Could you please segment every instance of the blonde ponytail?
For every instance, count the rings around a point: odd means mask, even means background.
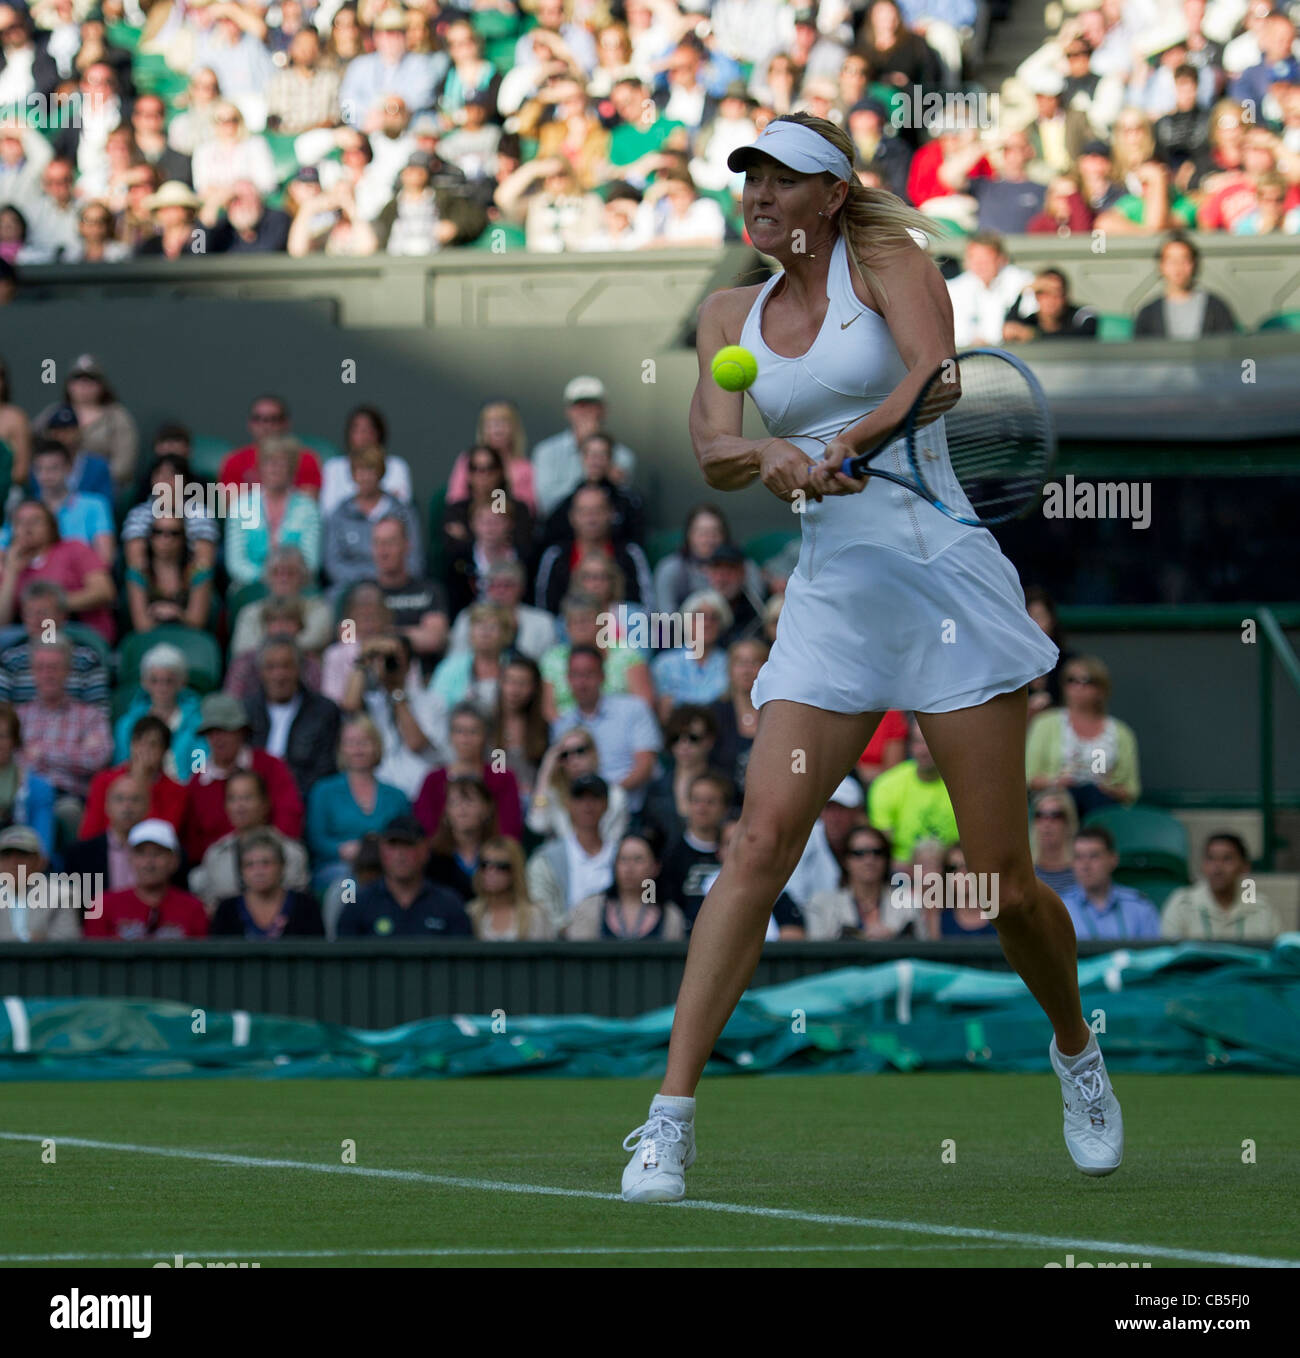
[[[864,284],[883,301],[887,299],[879,276],[865,261],[908,245],[921,245],[914,233],[927,237],[947,234],[947,227],[909,206],[889,190],[864,186],[856,177],[847,183],[848,195],[835,220],[836,228],[845,242],[851,264]],[[789,121],[803,125],[822,136],[845,154],[852,166],[856,157],[856,148],[846,130],[827,120],[801,112],[782,116],[772,121]]]

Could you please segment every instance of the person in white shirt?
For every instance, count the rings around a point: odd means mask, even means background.
[[[683,167],[667,166],[657,172],[654,183],[648,189],[637,214],[635,229],[641,248],[680,247],[703,247],[720,245],[725,237],[726,220],[716,200],[699,197],[689,172]]]
[[[0,832],[0,872],[10,883],[9,901],[0,913],[0,942],[48,942],[80,939],[80,912],[69,907],[60,883],[46,875],[49,866],[39,836],[30,827],[10,826]],[[87,892],[86,904],[94,907]]]
[[[1203,880],[1173,892],[1165,902],[1161,915],[1161,938],[1227,941],[1270,941],[1278,935],[1280,926],[1271,902],[1250,877],[1250,858],[1242,838],[1227,831],[1210,835],[1205,843],[1202,866]]]
[[[542,655],[556,642],[556,619],[543,609],[523,603],[526,581],[524,567],[517,561],[501,561],[488,566],[484,578],[484,596],[487,601],[507,610],[517,626],[512,648],[540,663]],[[470,608],[461,610],[452,629],[448,649],[449,654],[468,651],[470,647]]]
[[[864,794],[861,784],[851,774],[842,780],[815,823],[803,853],[783,891],[802,908],[816,893],[836,891],[840,886],[842,870],[837,856],[854,826],[863,820]]]
[[[14,124],[0,127],[0,201],[14,204],[28,214],[40,200],[44,175],[53,159],[53,151],[48,140],[37,131]]]
[[[695,182],[709,189],[726,189],[738,197],[743,189],[744,173],[729,170],[726,163],[729,155],[738,148],[750,144],[759,133],[753,115],[756,103],[742,80],[728,86],[719,104],[717,116],[702,129],[696,143],[696,154],[690,163],[690,172]]]
[[[344,439],[345,455],[326,459],[322,468],[322,487],[318,501],[323,519],[358,492],[353,470],[353,461],[364,449],[377,448],[383,453],[384,470],[379,486],[382,491],[405,504],[412,503],[413,493],[410,468],[406,459],[387,451],[388,433],[386,420],[378,409],[367,404],[353,409],[346,418]]]
[[[582,901],[594,895],[603,895],[614,880],[614,864],[619,838],[602,833],[601,821],[608,807],[609,789],[605,780],[596,773],[579,775],[570,786],[568,808],[571,824],[541,846],[527,862],[526,879],[530,896],[544,907],[557,931],[562,928],[572,910]]]
[[[587,436],[604,428],[606,409],[606,392],[602,380],[591,376],[579,376],[571,380],[564,389],[565,412],[569,429],[538,442],[531,454],[539,512],[545,516],[566,499],[584,478],[580,444]],[[611,479],[630,484],[636,471],[636,455],[621,443],[615,443]]]
[[[1006,315],[1032,284],[1034,274],[1009,262],[1001,237],[994,233],[977,232],[966,243],[964,272],[947,283],[953,308],[955,342],[958,349],[1001,344]],[[1022,309],[1024,314],[1033,309],[1032,299],[1028,299]]]

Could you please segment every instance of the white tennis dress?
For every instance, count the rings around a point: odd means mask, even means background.
[[[958,524],[919,496],[889,482],[873,478],[860,494],[809,501],[801,514],[802,540],[798,564],[789,578],[775,644],[750,693],[755,706],[780,698],[845,713],[898,709],[940,713],[975,706],[998,694],[1014,690],[1055,667],[1059,650],[1027,614],[1020,578],[988,530]],[[828,276],[828,307],[822,328],[811,348],[800,358],[786,358],[769,350],[760,332],[763,306],[782,275],[769,279],[749,312],[739,342],[757,357],[759,375],[749,391],[769,433],[787,439],[819,461],[828,440],[881,404],[908,373],[884,319],[861,302],[853,290],[846,247],[841,237],[835,244]],[[926,477],[949,504],[967,505],[948,461],[942,419],[924,429],[923,454],[936,460],[938,475]],[[899,439],[876,458],[883,468],[911,477],[904,440]]]

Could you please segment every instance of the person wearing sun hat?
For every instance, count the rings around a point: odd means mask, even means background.
[[[155,226],[156,234],[142,242],[135,252],[140,257],[162,256],[169,259],[187,258],[196,254],[206,253],[206,244],[202,250],[195,249],[200,238],[196,233],[196,221],[202,201],[189,186],[179,181],[168,181],[145,200],[145,206]]]

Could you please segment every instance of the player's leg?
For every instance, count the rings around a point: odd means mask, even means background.
[[[815,819],[869,741],[882,714],[839,715],[787,700],[764,703],[747,770],[744,806],[725,863],[704,902],[694,925],[671,1035],[667,1074],[646,1120],[623,1143],[633,1155],[623,1175],[623,1198],[636,1202],[674,1201],[685,1195],[684,1172],[694,1162],[694,1091],[715,1043],[756,968],[773,904],[802,854]]]
[[[951,797],[969,872],[995,875],[999,899],[995,923],[1004,952],[1051,1020],[1060,1051],[1074,1054],[1086,1045],[1090,1031],[1083,1019],[1077,980],[1076,930],[1056,892],[1036,877],[1029,842],[1024,753],[1028,695],[1022,691],[997,696],[978,707],[940,714],[917,714],[917,720]]]
[[[1053,1027],[1052,1061],[1063,1086],[1066,1105],[1066,1140],[1076,1164],[1087,1173],[1105,1173],[1117,1167],[1122,1153],[1122,1121],[1093,1034],[1083,1018],[1077,975],[1077,942],[1074,926],[1059,896],[1035,875],[1029,843],[1024,751],[1027,717],[1027,689],[997,696],[980,706],[942,714],[917,714],[917,719],[951,797],[969,872],[996,875],[997,911],[994,921],[1004,953],[1042,1007]]]
[[[725,864],[707,896],[692,931],[688,955],[677,1002],[662,1094],[692,1096],[709,1054],[756,969],[773,904],[799,861],[814,823],[837,786],[852,769],[884,714],[838,714],[792,702],[774,701],[764,705],[747,769],[744,803]]]

